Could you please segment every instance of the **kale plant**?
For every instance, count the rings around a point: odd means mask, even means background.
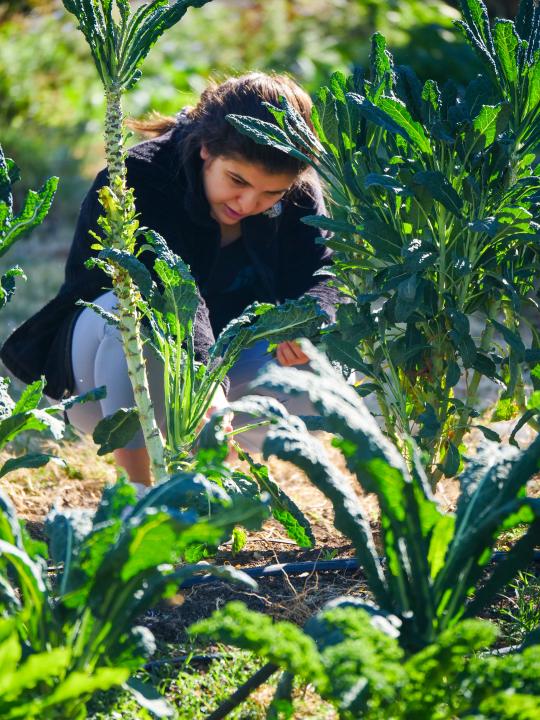
[[[123,94],[137,82],[141,75],[140,67],[152,47],[163,33],[178,22],[189,8],[203,6],[209,0],[176,0],[169,4],[168,0],[154,0],[149,4],[142,4],[132,14],[128,0],[64,0],[65,8],[75,16],[89,46],[104,89],[106,104],[105,127],[104,131],[109,184],[100,190],[99,197],[105,213],[99,221],[103,236],[96,239],[95,247],[104,253],[107,267],[111,268],[113,285],[119,304],[119,325],[135,399],[155,481],[161,482],[167,479],[162,438],[156,422],[148,386],[140,332],[139,295],[131,280],[128,270],[134,253],[138,226],[132,189],[127,187],[126,176],[122,100]]]
[[[540,469],[540,435],[524,450],[489,442],[468,460],[459,478],[461,492],[455,513],[443,512],[433,495],[415,443],[409,437],[407,444],[409,464],[379,428],[356,391],[337,374],[322,354],[304,345],[304,349],[311,357],[312,374],[291,368],[267,368],[258,378],[262,386],[294,394],[306,392],[322,417],[324,427],[335,436],[333,444],[342,451],[348,468],[364,491],[375,495],[379,503],[381,534],[377,548],[369,520],[349,481],[329,458],[322,442],[308,432],[306,422],[291,415],[275,401],[267,405],[266,414],[273,421],[262,448],[265,457],[272,455],[295,464],[333,503],[336,528],[351,540],[375,601],[382,611],[396,615],[401,620],[400,643],[407,649],[417,649],[432,643],[446,629],[454,626],[459,620],[476,616],[492,603],[502,588],[533,560],[534,549],[540,541],[540,501],[526,496],[526,483]],[[525,531],[502,561],[489,565],[494,546],[501,532],[524,524]],[[264,412],[264,398],[258,398],[258,412]]]
[[[425,454],[424,462],[432,482],[457,473],[462,459],[462,439],[478,415],[478,388],[482,377],[504,387],[500,413],[524,413],[521,422],[534,421],[535,403],[527,409],[523,375],[540,361],[540,334],[525,309],[539,312],[533,293],[538,274],[540,186],[538,155],[540,135],[540,8],[534,0],[523,0],[516,21],[496,19],[492,29],[482,0],[464,0],[460,29],[483,63],[484,72],[461,90],[450,79],[441,87],[431,79],[422,84],[409,67],[396,67],[381,35],[374,34],[369,72],[358,71],[350,78],[336,72],[318,94],[312,116],[317,137],[291,107],[270,108],[281,126],[232,115],[231,124],[258,142],[272,145],[310,162],[326,183],[332,195],[332,217],[307,217],[305,223],[333,231],[333,238],[323,241],[334,249],[335,282],[351,300],[339,308],[335,325],[324,338],[329,357],[364,375],[358,393],[375,396],[386,434],[406,453],[406,437],[413,435]],[[488,438],[496,437],[494,430],[478,425]],[[479,336],[470,328],[473,319],[480,324]],[[526,347],[526,330],[532,337],[532,346]],[[533,387],[539,388],[538,376],[533,374]],[[455,388],[465,387],[463,397]]]
[[[48,431],[55,439],[59,439],[64,435],[65,423],[58,416],[74,404],[97,399],[103,395],[102,388],[82,396],[65,400],[55,405],[40,410],[39,405],[42,399],[45,383],[43,379],[37,381],[26,387],[18,401],[13,400],[9,392],[9,382],[7,378],[0,377],[0,451],[4,449],[6,444],[23,432],[30,430],[39,431]],[[20,172],[13,160],[6,158],[0,145],[0,257],[6,254],[15,242],[43,222],[52,204],[59,179],[51,176],[39,191],[29,191],[19,212],[15,214],[12,190],[13,185],[20,177]],[[22,456],[9,459],[0,466],[0,478],[11,471],[24,467],[40,467],[52,460],[59,460],[48,453],[27,453]],[[0,310],[9,302],[15,291],[15,282],[17,277],[25,277],[22,269],[18,266],[10,269],[0,277]]]
[[[13,199],[12,187],[20,178],[20,172],[13,160],[6,158],[0,145],[0,257],[6,254],[13,244],[25,234],[30,232],[43,221],[47,214],[54,198],[58,182],[58,177],[50,177],[39,191],[30,190],[23,203],[21,210],[15,215]],[[13,267],[0,277],[0,310],[11,298],[15,289],[15,277],[25,277],[22,269],[18,267]]]
[[[290,498],[275,483],[264,466],[256,464],[239,449],[242,458],[248,462],[249,472],[232,472],[225,466],[226,444],[216,445],[212,432],[220,433],[220,417],[206,429],[204,442],[209,452],[201,454],[201,434],[205,426],[204,419],[216,390],[225,380],[227,373],[238,359],[242,351],[262,339],[275,343],[317,334],[326,316],[311,296],[277,305],[256,303],[247,308],[241,316],[232,320],[222,332],[210,350],[209,361],[205,364],[196,360],[193,331],[199,296],[189,269],[179,256],[173,253],[157,233],[145,230],[144,236],[147,242],[142,248],[154,247],[156,257],[153,266],[156,282],[147,267],[135,257],[130,258],[129,272],[140,295],[138,306],[144,321],[145,341],[163,362],[164,402],[166,414],[165,463],[169,474],[188,468],[200,470],[227,489],[255,499],[262,492],[269,492],[273,516],[283,524],[288,534],[302,546],[311,546],[314,541],[309,522]],[[138,427],[136,409],[122,409],[96,426],[93,438],[101,445],[100,454],[124,446]],[[118,325],[119,319],[113,314],[104,312],[97,306],[85,302],[109,322]],[[236,434],[246,428],[238,428],[231,434]]]
[[[208,362],[204,364],[196,359],[194,328],[199,300],[197,287],[188,267],[180,257],[170,250],[163,239],[154,231],[144,231],[145,249],[149,242],[157,255],[153,267],[157,283],[144,264],[134,257],[130,259],[129,270],[134,285],[140,293],[138,306],[149,332],[145,332],[145,340],[163,363],[163,370],[167,427],[166,442],[166,464],[169,472],[173,472],[192,451],[204,424],[204,419],[216,391],[225,381],[228,372],[236,362],[243,350],[264,339],[274,344],[300,337],[314,337],[327,317],[314,298],[308,296],[296,301],[288,301],[278,306],[268,303],[255,303],[227,325],[210,349]],[[102,314],[109,323],[118,324],[119,318],[91,304],[93,309]],[[112,268],[102,261],[100,265],[110,272]]]
[[[540,645],[532,644],[521,652],[500,656],[487,653],[499,634],[495,625],[483,620],[466,620],[445,631],[431,644],[414,654],[407,654],[398,642],[399,626],[397,618],[382,614],[371,606],[355,599],[340,598],[329,603],[307,622],[303,631],[289,622],[274,622],[268,617],[249,610],[242,603],[234,602],[191,627],[191,633],[253,651],[271,663],[269,670],[285,670],[267,718],[290,717],[293,711],[291,695],[293,678],[312,685],[321,696],[335,705],[341,720],[466,720],[516,720],[536,717],[540,710],[539,691]]]
[[[85,717],[85,705],[94,691],[122,685],[132,691],[136,699],[160,717],[171,716],[171,710],[154,689],[129,677],[146,662],[156,646],[150,630],[136,624],[139,617],[160,599],[173,596],[184,579],[203,572],[256,587],[249,577],[229,566],[221,567],[199,562],[202,548],[215,548],[239,525],[257,529],[267,514],[264,504],[237,497],[232,500],[222,489],[199,474],[184,473],[153,489],[139,502],[134,487],[123,480],[105,489],[97,510],[52,510],[45,523],[56,573],[49,573],[45,546],[30,539],[7,498],[0,493],[0,645],[3,652],[0,707],[1,718],[53,717],[68,720]],[[192,506],[192,499],[206,496],[206,508],[200,513],[183,509]]]

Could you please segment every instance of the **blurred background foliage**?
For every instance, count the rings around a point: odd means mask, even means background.
[[[460,15],[455,6],[438,0],[215,0],[198,10],[189,10],[185,18],[156,45],[143,69],[143,78],[127,97],[127,114],[139,117],[153,110],[172,115],[195,101],[211,76],[217,80],[250,69],[288,71],[312,94],[337,68],[347,72],[367,62],[370,36],[376,29],[384,34],[398,64],[410,64],[422,79],[468,81],[478,70],[476,59],[460,40],[451,23]],[[0,328],[0,343],[11,329],[53,295],[62,280],[63,263],[81,202],[92,178],[104,163],[101,134],[104,106],[97,76],[82,37],[58,0],[0,0],[0,140],[7,155],[14,158],[22,171],[22,180],[16,189],[20,195],[29,187],[37,187],[51,174],[60,175],[59,191],[48,220],[32,240],[19,245],[20,258],[9,257],[7,262],[20,261],[32,282],[15,297],[7,326]],[[510,18],[515,12],[515,0],[491,0],[490,12]]]

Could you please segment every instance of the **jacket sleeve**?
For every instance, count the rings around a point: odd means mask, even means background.
[[[111,280],[98,267],[90,270],[84,266],[86,260],[95,255],[95,251],[91,250],[91,246],[94,241],[91,231],[102,237],[102,231],[97,222],[103,210],[98,197],[98,190],[108,183],[108,174],[104,169],[97,176],[82,205],[73,241],[66,266],[66,285],[76,285],[82,299],[93,300],[106,288],[111,288]],[[171,216],[163,211],[165,188],[159,188],[163,180],[148,163],[128,162],[127,185],[134,188],[136,209],[140,226],[148,227],[158,232],[176,253],[182,246],[178,228],[174,225]],[[209,349],[215,341],[206,304],[197,287],[199,303],[194,323],[194,345],[197,360],[206,364],[209,356]],[[153,274],[153,262],[155,257],[151,251],[145,251],[139,258]],[[184,261],[189,262],[188,258],[183,257]]]
[[[296,192],[293,198],[287,203],[279,231],[279,263],[278,272],[280,301],[299,298],[303,295],[309,295],[316,298],[320,306],[332,321],[335,317],[336,308],[339,298],[339,291],[330,284],[332,274],[315,274],[319,269],[332,265],[332,251],[322,243],[316,242],[318,238],[324,238],[328,236],[327,232],[307,225],[301,221],[302,217],[313,215],[327,215],[321,188],[318,182],[312,182],[309,191]]]

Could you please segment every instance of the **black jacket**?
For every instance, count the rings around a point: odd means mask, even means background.
[[[203,289],[218,255],[220,244],[219,224],[210,217],[210,210],[203,188],[200,157],[194,157],[185,165],[181,159],[182,138],[189,125],[185,117],[180,115],[176,127],[157,138],[141,143],[130,150],[127,157],[127,184],[134,189],[140,225],[156,230],[164,237],[171,249],[188,263],[199,288]],[[74,384],[71,367],[71,337],[75,319],[81,310],[75,305],[78,299],[92,301],[111,288],[110,279],[99,269],[88,270],[83,263],[92,255],[90,230],[100,235],[97,219],[103,213],[96,191],[109,182],[106,170],[98,174],[82,205],[65,271],[65,280],[57,296],[36,314],[14,331],[2,347],[1,358],[13,374],[28,384],[44,375],[47,381],[46,394],[53,398],[60,398],[72,393]],[[332,317],[338,291],[328,286],[328,276],[313,276],[317,270],[330,263],[331,250],[314,241],[322,233],[300,222],[302,216],[325,213],[320,187],[314,182],[309,190],[295,190],[282,200],[282,213],[272,218],[263,214],[248,217],[241,222],[242,237],[260,279],[260,301],[279,302],[308,293],[316,296],[322,309]],[[195,347],[198,359],[205,361],[214,339],[205,302],[201,296],[195,324]],[[149,264],[155,257],[146,252],[141,258]]]

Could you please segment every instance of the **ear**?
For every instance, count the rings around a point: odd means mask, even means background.
[[[202,144],[200,150],[200,156],[203,160],[207,160],[210,156],[210,154],[205,144]]]

